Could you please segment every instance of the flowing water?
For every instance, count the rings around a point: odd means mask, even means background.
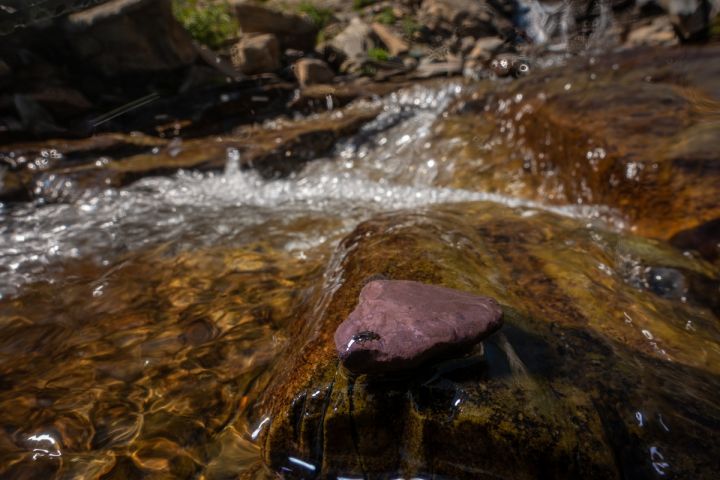
[[[254,441],[264,425],[247,419],[246,414],[261,391],[260,379],[290,340],[286,328],[316,295],[337,244],[361,222],[390,211],[423,212],[436,207],[462,217],[469,203],[508,209],[521,219],[541,214],[568,220],[589,232],[598,250],[616,259],[623,255],[607,239],[608,232],[624,232],[626,218],[612,209],[599,205],[552,206],[501,194],[443,186],[442,175],[456,167],[457,158],[439,155],[432,143],[435,124],[466,87],[456,82],[437,86],[408,88],[377,101],[383,112],[357,134],[340,142],[326,158],[319,158],[286,179],[266,180],[251,170],[238,169],[239,151],[228,149],[226,171],[211,173],[184,172],[168,177],[146,178],[124,188],[88,192],[70,203],[6,205],[0,209],[0,429],[0,476],[7,478],[162,478],[174,477],[233,478],[238,475],[268,475],[259,466],[260,450]],[[644,267],[625,257],[625,270],[619,272],[602,264],[597,273],[647,287]],[[663,287],[679,306],[684,290],[663,277]],[[662,344],[650,348],[653,333],[643,334],[648,348],[661,356]],[[660,474],[668,467],[660,454],[655,454],[655,468]]]

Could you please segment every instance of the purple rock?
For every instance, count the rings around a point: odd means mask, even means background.
[[[361,291],[357,307],[337,329],[334,338],[339,357],[347,369],[356,374],[390,373],[414,368],[431,359],[446,357],[462,352],[498,330],[502,324],[502,310],[494,299],[447,288],[412,281],[376,280],[368,283]]]

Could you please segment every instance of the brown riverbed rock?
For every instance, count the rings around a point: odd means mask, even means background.
[[[280,56],[280,47],[277,37],[273,34],[251,34],[243,37],[232,49],[232,55],[231,59],[234,67],[244,74],[256,74],[273,72],[277,70],[281,67]]]
[[[518,196],[556,204],[608,205],[624,217],[637,233],[665,239],[720,216],[718,154],[720,150],[720,125],[717,114],[720,101],[720,63],[712,61],[720,54],[720,46],[671,50],[633,50],[591,59],[578,59],[564,66],[542,70],[535,69],[529,76],[511,84],[483,84],[460,100],[453,114],[437,122],[432,148],[448,167],[438,180],[440,185]]]
[[[502,311],[494,299],[438,286],[409,281],[374,280],[368,283],[360,293],[359,304],[346,320],[336,330],[334,338],[337,352],[345,367],[357,374],[390,373],[414,368],[432,359],[458,355],[499,329],[501,325]]]
[[[715,392],[720,388],[717,317],[691,287],[684,302],[643,283],[646,265],[673,269],[689,287],[699,281],[712,285],[718,268],[685,255],[662,243],[588,227],[585,222],[532,210],[504,208],[496,204],[473,203],[384,215],[362,224],[342,241],[326,274],[326,282],[287,330],[288,348],[260,381],[270,382],[254,409],[256,433],[266,463],[286,478],[403,477],[535,479],[539,476],[561,479],[651,478],[659,470],[682,477],[714,479],[718,447],[712,433],[720,418]],[[413,280],[493,296],[504,308],[504,329],[483,342],[484,352],[422,369],[407,377],[388,379],[366,375],[348,376],[339,367],[333,333],[353,310],[368,275],[376,273],[395,280]]]
[[[332,82],[335,76],[335,74],[331,68],[322,60],[309,58],[301,58],[293,66],[294,73],[301,87],[318,84],[328,84]]]
[[[18,162],[6,175],[7,179],[0,190],[0,199],[41,198],[50,201],[66,200],[78,196],[86,189],[91,189],[123,186],[150,175],[172,174],[180,169],[207,170],[222,170],[226,165],[229,149],[240,155],[239,166],[244,169],[253,168],[266,178],[282,177],[298,170],[301,166],[331,149],[340,138],[353,134],[379,114],[379,108],[366,104],[358,104],[299,120],[278,120],[272,128],[256,125],[241,126],[219,141],[215,136],[170,141],[153,136],[138,134],[102,134],[80,140],[51,139],[40,142],[8,144],[0,147],[0,160],[16,156],[24,159],[22,163]],[[63,160],[44,165],[40,172],[33,161],[51,153]],[[55,187],[73,190],[60,194]]]

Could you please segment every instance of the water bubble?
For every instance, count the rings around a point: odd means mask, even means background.
[[[32,447],[33,454],[32,459],[35,460],[42,457],[59,457],[63,455],[59,447],[59,443],[52,435],[45,433],[40,434],[35,434],[27,437],[27,441]]]
[[[647,288],[654,293],[664,298],[675,299],[682,299],[687,293],[688,288],[685,276],[677,269],[665,267],[648,267],[645,272],[645,280]]]
[[[651,445],[650,450],[650,458],[654,469],[659,475],[663,476],[666,474],[665,470],[670,466],[668,462],[666,462],[664,457],[657,447]]]
[[[251,436],[252,440],[256,440],[266,424],[270,421],[270,417],[265,417],[251,434]]]
[[[302,460],[295,457],[288,457],[288,460],[292,463],[307,469],[311,471],[315,471],[316,470],[316,466],[307,462]]]
[[[642,427],[644,426],[644,419],[643,415],[640,411],[636,411],[635,413],[635,417],[637,421],[639,426]]]

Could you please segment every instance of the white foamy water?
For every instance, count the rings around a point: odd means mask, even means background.
[[[237,151],[228,152],[229,165],[225,174],[180,172],[172,177],[146,178],[124,189],[88,193],[72,203],[0,209],[0,296],[14,295],[24,283],[45,279],[51,282],[59,272],[59,264],[69,259],[89,259],[102,264],[110,264],[123,254],[162,244],[179,250],[218,245],[241,245],[256,241],[268,242],[274,246],[300,252],[328,242],[335,242],[362,221],[380,212],[402,209],[415,209],[436,204],[472,201],[487,201],[513,207],[548,210],[564,215],[589,219],[609,216],[604,208],[590,206],[550,207],[501,195],[432,186],[439,168],[443,168],[427,146],[433,123],[462,88],[452,84],[441,89],[413,88],[383,99],[384,112],[355,136],[340,143],[329,156],[310,163],[298,174],[284,180],[265,180],[252,171],[241,171],[236,168]]]

